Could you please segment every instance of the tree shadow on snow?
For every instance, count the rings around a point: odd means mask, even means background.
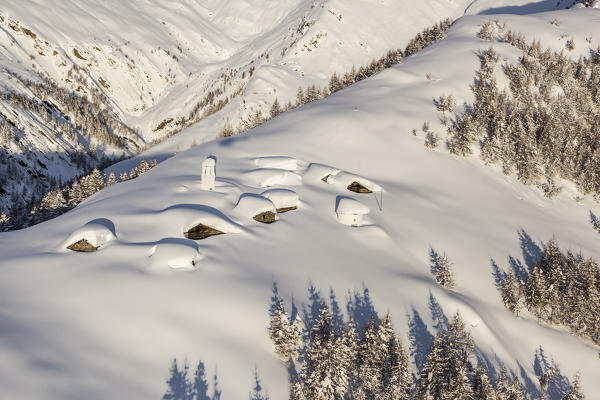
[[[539,262],[542,256],[542,249],[531,237],[524,229],[520,229],[518,233],[519,241],[522,252],[524,262],[530,270]]]
[[[408,335],[411,355],[415,362],[417,369],[421,370],[426,361],[429,352],[433,343],[434,337],[429,331],[426,325],[418,312],[413,306],[412,311],[412,316],[408,315],[408,322],[409,330]]]
[[[196,399],[199,400],[219,400],[221,395],[218,383],[217,373],[215,372],[212,381],[212,394],[209,394],[209,383],[206,374],[205,364],[200,360],[192,376],[186,359],[180,367],[175,357],[171,364],[169,377],[166,382],[168,388],[162,398],[164,400]]]
[[[557,0],[545,0],[543,1],[533,1],[529,3],[522,5],[506,6],[489,8],[481,11],[477,14],[485,15],[498,14],[507,14],[524,15],[548,11],[556,10],[561,1]],[[570,4],[567,0],[564,5]]]
[[[371,300],[368,288],[363,286],[362,294],[359,290],[354,292],[348,291],[347,296],[347,302],[346,307],[348,315],[354,319],[357,331],[361,336],[371,317],[375,318],[375,323],[379,325],[379,318]]]
[[[590,210],[590,221],[594,230],[596,230],[599,234],[600,232],[600,221],[599,221],[597,216]]]
[[[548,384],[546,391],[550,400],[560,400],[571,387],[571,385],[568,378],[562,374],[560,370],[556,365],[554,361],[548,359],[543,350],[542,346],[540,346],[535,355],[533,367],[537,376],[541,376],[546,373],[554,367],[556,368],[556,376]]]
[[[492,273],[494,280],[495,285],[498,290],[501,290],[503,281],[506,276],[506,274],[498,265],[493,259],[490,259],[491,263]]]

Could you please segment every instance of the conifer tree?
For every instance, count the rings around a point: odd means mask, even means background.
[[[583,400],[586,398],[585,397],[580,387],[580,377],[578,373],[574,378],[571,387],[565,394],[562,398],[561,400]]]
[[[452,270],[452,264],[444,252],[441,256],[437,255],[432,249],[432,272],[435,279],[438,284],[448,289],[454,288],[455,284],[454,278],[454,274]]]
[[[473,400],[496,400],[496,392],[485,369],[482,366],[478,365],[473,380]]]
[[[111,171],[108,177],[106,184],[106,186],[110,186],[116,184],[117,182],[117,180],[114,172]]]
[[[521,308],[522,288],[513,271],[509,271],[502,280],[501,285],[501,292],[502,300],[506,308],[514,314],[518,316]]]
[[[279,103],[278,98],[275,98],[270,110],[270,117],[273,118],[280,114],[282,112],[281,107]]]

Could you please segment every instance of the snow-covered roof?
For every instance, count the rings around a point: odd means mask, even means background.
[[[299,197],[297,193],[291,190],[287,189],[282,189],[279,188],[275,189],[271,189],[264,192],[260,195],[270,200],[274,204],[276,208],[292,207],[297,206],[298,201]]]
[[[67,239],[64,244],[64,247],[68,246],[82,239],[84,239],[95,247],[99,247],[115,239],[116,237],[112,230],[108,227],[106,223],[99,222],[97,219],[93,221],[89,222],[74,231]]]
[[[242,216],[251,218],[260,213],[268,211],[275,212],[276,209],[273,203],[268,199],[264,197],[258,195],[250,194],[243,194],[239,199],[238,203],[235,208],[235,212]]]
[[[367,214],[370,212],[370,208],[358,201],[352,198],[346,197],[338,199],[336,206],[336,213],[345,214]]]
[[[214,167],[216,164],[215,159],[211,157],[208,158],[207,158],[202,162],[202,166]]]

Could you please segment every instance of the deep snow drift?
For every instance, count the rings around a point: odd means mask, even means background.
[[[448,317],[459,309],[470,327],[478,348],[491,360],[502,360],[522,378],[534,380],[533,359],[538,347],[559,363],[562,373],[569,378],[580,370],[584,389],[589,399],[599,392],[597,347],[559,329],[543,326],[528,318],[516,318],[503,307],[492,276],[492,262],[508,270],[508,256],[522,258],[522,246],[531,248],[555,234],[561,245],[599,258],[599,237],[589,222],[590,210],[599,215],[600,206],[587,198],[576,203],[567,189],[553,200],[473,158],[454,158],[445,151],[424,148],[423,133],[415,137],[409,132],[429,120],[433,130],[443,133],[432,99],[451,92],[460,103],[471,98],[469,86],[479,62],[474,52],[491,44],[476,37],[480,25],[492,18],[553,48],[564,48],[563,33],[576,41],[574,57],[598,45],[597,37],[590,43],[584,41],[600,18],[599,10],[572,10],[524,16],[469,16],[461,19],[449,30],[447,38],[390,69],[327,98],[278,117],[247,134],[201,145],[173,157],[140,177],[103,190],[63,216],[22,231],[0,234],[0,342],[0,385],[8,398],[159,399],[172,357],[204,360],[210,370],[217,370],[223,400],[245,398],[250,387],[255,364],[272,399],[287,397],[286,370],[275,356],[266,331],[271,283],[277,281],[282,295],[301,306],[310,280],[323,290],[325,298],[330,286],[342,301],[345,291],[368,288],[378,312],[390,311],[406,345],[409,319],[417,313],[434,332],[428,302],[433,295]],[[429,273],[430,249],[445,251],[455,266],[457,287],[452,293],[437,286]],[[361,227],[338,224],[335,210],[341,196],[352,197],[370,210]],[[104,232],[109,239],[94,253],[77,253],[63,248],[74,235]],[[285,189],[298,195],[297,209],[277,215],[277,221],[266,225],[252,219],[253,213],[276,209],[278,201],[296,199],[290,193],[274,197],[272,189]],[[228,230],[225,234],[198,241],[183,238],[184,232],[198,222]],[[200,190],[201,165],[208,155],[217,159],[215,191]],[[520,53],[510,45],[493,43],[501,58],[514,59]],[[356,180],[374,193],[354,193],[346,187]],[[190,128],[185,134],[202,138],[201,128]],[[561,21],[560,28],[549,23],[555,18]]]

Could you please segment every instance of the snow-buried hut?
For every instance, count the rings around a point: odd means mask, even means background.
[[[284,213],[298,208],[299,197],[297,193],[291,190],[287,189],[282,189],[278,188],[276,189],[271,189],[266,191],[261,194],[264,197],[268,199],[273,203],[276,208],[277,213]]]
[[[234,209],[237,214],[245,218],[252,218],[256,221],[263,223],[271,223],[277,221],[276,212],[276,208],[272,201],[262,196],[254,194],[247,194],[240,196],[238,203]]]
[[[337,199],[336,208],[337,221],[342,224],[350,226],[359,226],[363,225],[363,217],[370,212],[369,207],[354,199],[347,197],[342,197]]]
[[[78,252],[93,252],[98,250],[102,246],[115,239],[114,228],[109,220],[95,220],[89,222],[72,233],[65,242],[64,245],[67,249]]]

